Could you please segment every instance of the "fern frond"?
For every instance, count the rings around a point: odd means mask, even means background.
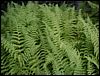
[[[99,38],[98,30],[96,27],[97,24],[94,25],[90,18],[88,16],[84,19],[80,9],[78,13],[75,9],[75,7],[68,7],[65,3],[61,6],[52,4],[39,4],[35,2],[29,1],[25,6],[23,2],[22,5],[18,5],[17,3],[11,2],[12,3],[7,5],[7,12],[4,12],[4,14],[1,18],[1,32],[2,30],[1,37],[1,73],[4,75],[94,75],[98,74],[99,66]],[[98,7],[93,4],[95,8],[99,8]]]
[[[86,23],[81,17],[80,19],[82,22],[84,26],[84,28],[86,32],[85,33],[87,37],[87,38],[91,39],[92,42],[94,46],[94,53],[98,59],[99,53],[99,40],[98,42],[99,38],[98,40],[99,36],[98,38],[99,34],[98,36],[98,30],[97,29],[92,23],[89,18],[87,19],[88,23]]]

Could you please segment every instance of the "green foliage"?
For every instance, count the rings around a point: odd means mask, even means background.
[[[94,25],[89,17],[88,15],[86,19],[84,19],[80,9],[78,13],[75,9],[75,7],[69,7],[65,4],[64,4],[60,7],[59,8],[58,4],[54,5],[50,4],[49,5],[43,4],[33,3],[29,1],[27,5],[23,5],[25,4],[19,5],[15,3],[8,4],[8,7],[7,12],[4,12],[4,15],[1,16],[1,73],[4,75],[97,75],[99,71],[99,34],[95,24]]]
[[[99,1],[80,1],[80,3],[79,8],[82,9],[83,16],[86,17],[87,17],[87,14],[89,16],[94,24],[96,24],[96,26],[99,30]]]

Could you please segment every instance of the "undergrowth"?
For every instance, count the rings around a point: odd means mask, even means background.
[[[15,3],[8,4],[7,8],[7,12],[4,12],[4,15],[1,16],[1,73],[4,75],[98,75],[99,73],[99,32],[95,25],[95,24],[92,23],[91,18],[90,19],[88,15],[85,19],[81,13],[81,9],[77,12],[74,7],[69,7],[65,4],[58,6],[58,4],[55,5],[51,4],[47,4],[49,5],[43,4],[33,3],[29,1],[27,5],[21,4],[23,5],[19,5]]]

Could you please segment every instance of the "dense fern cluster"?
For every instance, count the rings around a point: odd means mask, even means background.
[[[41,4],[29,2],[26,6],[24,4],[20,5],[17,4],[12,2],[10,5],[8,3],[8,7],[7,12],[4,12],[4,15],[1,16],[1,73],[5,75],[97,75],[99,71],[99,35],[98,30],[89,17],[85,19],[84,19],[80,10],[76,12],[74,7],[69,7],[65,4],[64,4],[60,6],[51,4],[45,5],[47,4]]]

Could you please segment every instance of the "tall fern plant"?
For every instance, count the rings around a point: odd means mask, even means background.
[[[12,2],[11,4],[8,4],[8,7],[7,12],[4,12],[4,15],[1,16],[1,73],[4,75],[97,75],[99,71],[99,34],[97,29],[88,16],[86,20],[82,17],[81,10],[78,11],[80,12],[76,12],[74,7],[69,7],[65,4],[62,4],[64,5],[60,7],[56,4],[56,5],[49,4],[49,5],[29,2],[26,6],[24,4],[20,5],[17,4]]]

